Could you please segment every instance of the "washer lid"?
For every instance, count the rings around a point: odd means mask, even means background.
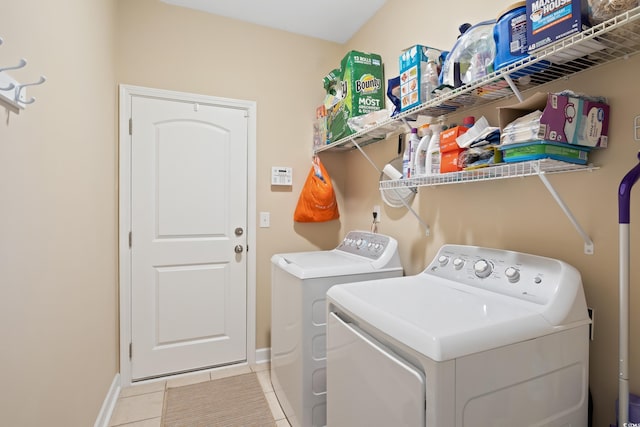
[[[328,251],[321,251],[303,252],[283,254],[276,254],[271,259],[272,263],[280,268],[301,279],[308,279],[322,277],[342,276],[393,270],[401,270],[401,267],[387,268],[378,269],[374,267],[371,260],[366,258],[349,254],[341,251],[332,250]]]
[[[334,286],[327,292],[327,301],[346,311],[352,316],[372,326],[435,361],[444,361],[470,354],[539,337],[561,329],[552,325],[541,315],[525,302],[497,295],[472,293],[446,279],[421,275],[353,283]]]

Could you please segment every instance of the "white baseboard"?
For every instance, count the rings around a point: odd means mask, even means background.
[[[263,348],[261,349],[257,349],[256,352],[256,358],[255,363],[257,364],[266,363],[270,362],[270,352],[271,352],[270,348]]]
[[[108,427],[110,419],[112,415],[118,398],[121,390],[120,381],[120,374],[116,373],[107,395],[103,403],[95,423],[93,427]]]

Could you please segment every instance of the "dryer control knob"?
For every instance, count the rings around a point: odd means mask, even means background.
[[[505,275],[509,281],[509,282],[514,283],[518,282],[520,278],[520,274],[519,270],[513,267],[508,267],[505,271]]]
[[[443,267],[446,266],[449,260],[449,257],[445,256],[446,255],[441,255],[438,259],[438,261],[439,265]]]
[[[487,261],[483,259],[480,259],[474,263],[474,271],[477,277],[481,278],[485,278],[489,276],[492,272],[492,268],[491,264]]]
[[[453,260],[453,265],[456,270],[459,270],[463,268],[465,262],[464,261],[462,258],[457,258]]]

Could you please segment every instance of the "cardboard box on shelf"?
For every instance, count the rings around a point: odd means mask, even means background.
[[[538,92],[523,102],[509,106],[499,108],[499,122],[501,130],[508,124],[520,117],[537,110],[543,111],[537,133],[537,139],[542,140],[596,148],[606,148],[608,144],[608,130],[610,109],[608,104],[587,99],[569,94],[542,93]]]
[[[454,172],[459,171],[463,169],[463,163],[460,157],[465,150],[465,149],[459,147],[456,141],[456,138],[469,130],[466,126],[457,126],[443,131],[440,135],[440,151],[441,155],[440,170],[441,173]]]
[[[435,71],[436,81],[442,65],[441,60],[441,50],[422,45],[415,45],[403,50],[399,58],[399,64],[401,88],[401,111],[405,111],[428,101],[431,96],[431,91],[438,86],[437,82],[429,83],[429,73]],[[430,70],[429,67],[434,65],[428,65],[430,60],[434,63],[438,70]]]

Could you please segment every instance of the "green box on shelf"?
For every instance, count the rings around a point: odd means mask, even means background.
[[[330,142],[334,142],[353,133],[348,124],[348,118],[364,115],[384,108],[385,87],[381,55],[356,51],[349,51],[342,60],[340,68],[334,70],[324,78],[324,86],[331,104],[327,106],[327,129]]]

